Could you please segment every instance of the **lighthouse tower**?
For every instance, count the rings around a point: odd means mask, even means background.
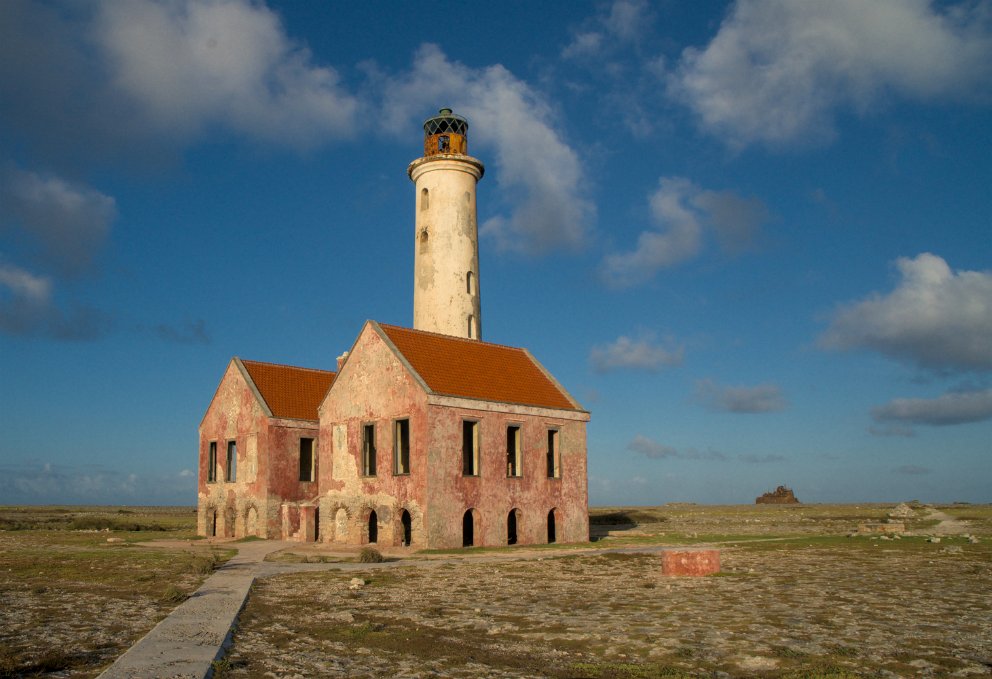
[[[481,303],[480,299],[476,186],[484,171],[483,163],[467,154],[467,121],[446,108],[424,122],[424,155],[408,165],[408,175],[416,185],[414,315],[414,329],[473,339],[481,339]]]

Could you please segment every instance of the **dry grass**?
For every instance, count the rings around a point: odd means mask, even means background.
[[[973,544],[961,537],[946,537],[937,545],[920,536],[889,540],[845,536],[861,522],[883,519],[892,505],[772,508],[686,506],[636,509],[646,522],[633,528],[646,543],[704,534],[727,538],[721,574],[705,578],[664,578],[657,555],[637,553],[548,554],[520,561],[462,560],[380,570],[314,572],[271,578],[257,583],[239,624],[234,647],[220,675],[234,677],[286,676],[375,677],[673,677],[706,676],[754,677],[987,676],[992,662],[992,538]],[[989,536],[992,514],[985,507],[966,507],[972,533]],[[630,538],[605,536],[596,546],[630,542]],[[356,575],[369,583],[357,591],[348,587]],[[922,527],[927,514],[923,509],[909,521]],[[605,512],[633,512],[615,507]]]
[[[0,677],[38,676],[93,677],[191,593],[230,553],[212,552],[205,543],[193,542],[187,550],[144,549],[132,543],[159,538],[193,539],[195,531],[195,513],[189,508],[161,508],[1,507],[0,512],[0,566]],[[121,542],[107,543],[108,537]]]

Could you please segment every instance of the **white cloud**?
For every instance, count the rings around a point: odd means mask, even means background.
[[[900,398],[872,409],[872,418],[879,422],[898,422],[918,425],[945,426],[977,422],[992,419],[992,389],[951,392],[932,399],[916,399]]]
[[[561,56],[566,59],[594,57],[606,48],[621,44],[636,42],[649,24],[650,13],[648,3],[644,0],[614,0],[607,11],[585,22],[582,30],[576,31],[571,42],[562,50]]]
[[[875,293],[865,299],[842,306],[834,313],[830,326],[820,338],[820,345],[831,350],[867,349],[932,370],[973,370],[986,371],[992,368],[992,272],[952,271],[944,259],[929,253],[922,253],[914,259],[900,258],[895,262],[902,277],[896,288],[886,295]]]
[[[670,267],[697,256],[703,248],[704,233],[709,229],[714,233],[721,248],[726,252],[736,254],[751,248],[759,235],[761,226],[769,217],[769,212],[762,202],[755,198],[745,198],[734,192],[705,190],[683,177],[661,177],[657,190],[649,198],[651,215],[656,229],[642,232],[638,238],[637,246],[632,252],[608,254],[601,264],[601,276],[607,285],[614,288],[630,287],[645,282],[661,269]]]
[[[613,342],[593,347],[590,353],[590,360],[596,372],[606,372],[618,369],[631,369],[655,372],[664,367],[679,365],[683,362],[684,347],[675,345],[674,340],[669,338],[662,344],[655,342],[653,336],[645,334],[636,339],[621,335]]]
[[[115,199],[83,185],[74,184],[55,176],[43,176],[33,172],[10,167],[0,172],[0,233],[17,229],[27,234],[29,239],[40,251],[40,259],[63,274],[72,275],[79,274],[89,266],[94,255],[104,243],[117,213]]]
[[[163,473],[139,474],[107,468],[101,465],[30,464],[2,463],[0,467],[0,495],[8,502],[23,504],[102,504],[151,503],[169,505],[195,503],[196,493],[195,474]]]
[[[142,118],[154,129],[189,138],[212,126],[225,127],[253,138],[305,147],[345,134],[355,122],[359,102],[342,88],[336,70],[314,64],[308,49],[290,40],[277,15],[263,5],[245,0],[217,0],[212,2],[132,0],[128,2],[103,1],[92,29],[92,37],[102,51],[116,88],[130,98]]]
[[[0,285],[8,288],[8,294],[15,298],[22,299],[32,303],[47,304],[50,298],[52,285],[49,278],[41,276],[36,276],[27,271],[14,266],[0,263]]]
[[[738,0],[712,40],[704,49],[687,48],[668,80],[669,93],[695,110],[703,128],[737,147],[755,143],[779,144],[828,140],[834,135],[833,116],[846,109],[864,114],[893,96],[920,101],[955,100],[988,100],[992,94],[992,16],[988,2],[965,2],[937,7],[927,0],[832,0],[828,2],[795,2],[791,0]]]
[[[628,445],[627,449],[645,456],[650,459],[676,459],[699,460],[710,460],[723,461],[728,457],[719,451],[710,450],[702,451],[691,448],[681,451],[671,446],[659,443],[638,433]]]
[[[739,413],[761,413],[783,410],[786,406],[786,402],[779,387],[773,384],[764,384],[752,386],[722,386],[709,379],[697,380],[695,392],[697,400],[711,410]]]
[[[383,101],[381,122],[384,128],[398,134],[408,135],[413,123],[424,118],[441,104],[449,106],[469,119],[470,154],[477,144],[495,151],[496,180],[504,203],[509,207],[509,213],[491,217],[481,227],[481,233],[492,239],[499,249],[529,254],[540,254],[555,250],[576,250],[586,245],[594,206],[582,195],[582,166],[577,155],[556,130],[552,108],[537,92],[500,65],[476,69],[451,61],[436,45],[424,45],[417,51],[411,71],[394,76],[384,76],[369,68],[382,90]]]

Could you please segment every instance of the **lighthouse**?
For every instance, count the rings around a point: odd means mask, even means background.
[[[483,162],[468,155],[467,139],[468,121],[445,107],[424,122],[424,155],[408,165],[408,175],[415,185],[415,204],[414,329],[477,340],[481,338],[481,308],[476,197],[476,187],[484,172]]]

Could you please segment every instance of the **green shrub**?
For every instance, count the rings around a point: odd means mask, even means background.
[[[370,547],[363,547],[359,555],[359,561],[363,563],[380,563],[384,561],[384,557],[376,548]]]

